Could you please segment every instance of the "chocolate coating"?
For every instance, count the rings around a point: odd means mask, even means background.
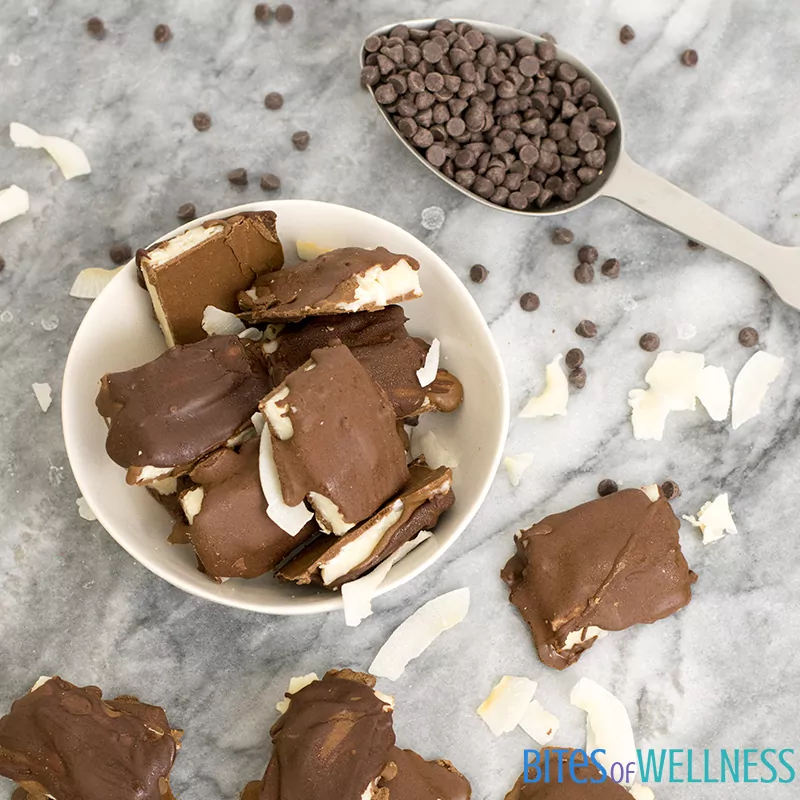
[[[566,649],[565,642],[569,634],[593,625],[609,632],[621,630],[638,623],[650,623],[671,615],[690,602],[692,584],[697,577],[689,569],[680,548],[678,536],[679,522],[667,501],[661,496],[654,502],[640,489],[626,489],[546,518],[516,536],[517,552],[500,573],[510,590],[510,599],[530,627],[540,659],[546,665],[561,669],[575,662],[596,640],[593,636]]]
[[[414,751],[395,748],[390,753],[390,764],[384,774],[391,777],[382,777],[378,784],[379,790],[383,788],[389,793],[385,800],[471,800],[471,787],[468,780],[447,760],[426,761]]]
[[[96,402],[99,413],[110,422],[106,446],[109,456],[122,467],[179,467],[185,472],[198,459],[222,445],[248,423],[260,400],[272,386],[258,347],[235,336],[214,336],[193,344],[173,347],[149,363],[125,372],[107,374],[103,377]]]
[[[129,696],[103,702],[101,689],[90,686],[81,689],[55,676],[37,689],[14,702],[9,713],[0,720],[0,774],[15,781],[30,794],[36,796],[47,794],[63,800],[160,800],[170,796],[168,779],[179,745],[179,732],[172,731],[162,709],[144,704]]]
[[[203,312],[208,304],[233,313],[238,311],[238,292],[248,288],[259,275],[278,269],[283,265],[283,251],[276,229],[275,212],[265,211],[237,215],[225,220],[210,220],[203,223],[204,228],[223,224],[223,229],[198,245],[161,264],[153,264],[148,255],[162,245],[156,245],[147,251],[141,250],[137,253],[137,263],[143,274],[155,306],[163,311],[162,327],[169,345],[190,343],[203,339],[206,335],[202,327]]]

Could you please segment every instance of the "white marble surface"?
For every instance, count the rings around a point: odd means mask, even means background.
[[[31,214],[0,227],[0,252],[8,264],[0,279],[0,708],[4,709],[44,673],[159,702],[188,733],[173,776],[181,800],[229,798],[264,769],[275,703],[291,675],[337,666],[365,667],[390,632],[412,609],[444,590],[470,585],[474,601],[467,621],[441,638],[397,683],[381,686],[397,696],[396,728],[400,742],[430,757],[448,756],[472,779],[475,798],[501,798],[521,769],[524,733],[494,739],[473,711],[502,673],[526,675],[540,681],[539,700],[562,718],[561,745],[582,745],[582,715],[567,702],[576,678],[587,674],[620,695],[643,747],[777,747],[797,745],[800,661],[793,643],[800,634],[797,464],[800,385],[793,359],[800,330],[799,313],[778,302],[752,271],[708,252],[691,252],[683,239],[606,200],[566,219],[578,238],[623,261],[620,280],[574,283],[575,249],[550,245],[552,224],[485,209],[446,187],[403,150],[358,87],[357,52],[362,35],[400,13],[386,0],[299,4],[289,26],[256,26],[251,4],[204,0],[121,2],[0,0],[0,184],[18,183],[32,192]],[[80,268],[108,265],[107,247],[119,239],[137,247],[174,226],[177,206],[191,199],[201,212],[263,197],[256,180],[244,191],[228,185],[224,173],[237,166],[280,174],[281,195],[342,202],[380,214],[423,238],[468,282],[468,266],[479,260],[491,270],[486,284],[470,286],[503,352],[512,390],[512,413],[539,384],[551,356],[579,343],[572,329],[583,316],[596,320],[601,335],[585,344],[589,380],[564,419],[515,421],[508,451],[533,451],[536,459],[517,490],[501,472],[481,513],[444,559],[416,581],[377,602],[379,612],[354,632],[338,614],[305,619],[271,618],[221,608],[185,595],[137,566],[98,526],[78,518],[74,485],[61,438],[58,388],[68,347],[87,304],[67,295]],[[778,242],[798,244],[800,129],[797,125],[800,20],[791,2],[640,0],[428,3],[404,2],[407,16],[482,16],[537,32],[548,31],[606,77],[623,110],[633,157]],[[563,674],[543,669],[498,576],[518,526],[591,497],[603,476],[631,485],[673,478],[684,488],[676,512],[691,513],[720,490],[729,492],[741,533],[705,549],[688,525],[681,533],[687,558],[700,576],[692,604],[673,619],[612,636]],[[759,329],[766,349],[788,359],[759,419],[736,432],[697,413],[672,416],[663,443],[633,441],[625,394],[640,382],[651,358],[635,344],[642,331],[655,330],[666,348],[699,350],[734,374],[748,357],[735,335],[746,323]],[[13,150],[4,132],[12,119],[73,139],[87,151],[95,171],[90,177],[65,183],[43,153]],[[656,787],[658,798],[752,798],[750,786]],[[35,380],[55,387],[55,406],[42,415],[30,387]],[[86,36],[82,22],[98,12],[111,30],[103,43]],[[420,224],[422,209],[436,205],[446,212],[442,228],[429,233]],[[164,49],[152,44],[152,28],[161,21],[171,24],[176,38]],[[541,310],[524,314],[516,298],[529,289],[542,296]],[[293,152],[289,135],[302,127],[313,134],[307,153]],[[285,92],[283,111],[265,112],[261,99],[270,89]],[[202,135],[189,122],[196,110],[210,111],[215,126]],[[678,65],[678,53],[691,45],[701,54],[695,71]],[[637,39],[624,49],[616,37],[623,22],[635,27]],[[770,796],[793,797],[794,787],[772,787]]]

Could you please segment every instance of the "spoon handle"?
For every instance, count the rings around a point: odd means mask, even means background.
[[[754,268],[764,276],[783,299],[796,307],[800,307],[800,250],[778,245],[763,238],[671,183],[634,162],[627,153],[622,152],[613,173],[603,188],[602,194],[618,200],[647,217],[692,239]]]

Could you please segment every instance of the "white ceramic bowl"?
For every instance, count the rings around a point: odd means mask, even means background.
[[[227,209],[194,221],[163,236],[165,240],[208,219],[227,217],[242,211],[275,210],[288,264],[296,262],[295,241],[309,240],[326,247],[359,246],[370,248],[382,245],[395,252],[410,254],[421,263],[420,280],[425,296],[404,305],[411,333],[430,339],[440,338],[443,364],[464,382],[465,404],[455,414],[426,414],[414,434],[431,428],[460,461],[454,473],[455,504],[436,527],[435,536],[393,567],[381,588],[381,594],[407,582],[435,562],[466,528],[484,499],[499,463],[508,428],[508,399],[507,384],[499,354],[481,313],[462,283],[437,255],[406,231],[380,218],[344,206],[301,200],[254,203]],[[166,347],[153,315],[148,294],[137,285],[134,263],[128,263],[90,307],[76,335],[67,360],[63,385],[62,417],[67,453],[80,490],[104,527],[129,554],[161,578],[190,593],[222,604],[265,613],[289,615],[323,612],[341,608],[341,595],[320,589],[280,583],[269,575],[250,581],[235,579],[217,585],[199,572],[190,546],[171,546],[166,540],[172,526],[167,514],[143,489],[126,486],[124,470],[111,461],[105,450],[106,426],[94,407],[100,378],[104,373],[129,369],[157,357]]]

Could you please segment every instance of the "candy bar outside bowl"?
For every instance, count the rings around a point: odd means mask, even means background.
[[[591,82],[591,90],[616,127],[608,136],[605,148],[607,159],[595,181],[579,188],[573,200],[564,202],[555,197],[553,203],[541,209],[520,210],[496,204],[471,191],[445,175],[424,156],[396,127],[385,107],[375,100],[373,88],[368,89],[382,116],[399,140],[435,175],[473,200],[500,211],[537,217],[552,217],[575,210],[600,197],[614,198],[647,217],[699,243],[716,250],[757,270],[786,303],[800,309],[800,248],[776,244],[756,234],[677,186],[636,163],[626,152],[624,125],[619,107],[610,90],[596,73],[573,55],[556,46],[558,60],[572,65]],[[538,43],[546,41],[539,36],[508,26],[462,18],[451,18],[454,23],[466,23],[503,43],[526,38]],[[431,29],[438,20],[430,18],[396,22],[378,28],[366,37],[385,35],[399,25],[420,29]],[[360,66],[365,67],[365,50],[360,48]]]
[[[206,221],[249,211],[272,210],[278,215],[278,232],[284,244],[287,264],[296,263],[295,242],[306,240],[331,248],[344,246],[383,247],[415,257],[421,263],[420,280],[425,295],[403,305],[411,335],[441,339],[442,367],[456,373],[465,387],[465,404],[454,414],[425,414],[414,434],[434,430],[443,443],[459,457],[462,467],[454,470],[455,506],[440,520],[433,537],[393,567],[379,594],[406,583],[438,559],[464,530],[483,502],[500,460],[508,428],[508,388],[500,357],[484,319],[463,284],[441,259],[409,233],[388,222],[356,209],[300,199],[250,204],[220,211],[169,232],[160,242]],[[91,305],[74,339],[64,371],[62,417],[67,453],[80,490],[104,527],[137,561],[176,587],[214,602],[264,613],[294,615],[325,612],[342,608],[340,592],[282,583],[268,575],[252,580],[230,580],[218,585],[198,571],[191,547],[170,545],[167,540],[171,526],[168,514],[142,488],[125,485],[125,470],[110,461],[105,449],[107,429],[94,404],[101,377],[106,373],[130,369],[158,356],[166,346],[154,316],[148,294],[137,283],[135,263],[129,262]]]

